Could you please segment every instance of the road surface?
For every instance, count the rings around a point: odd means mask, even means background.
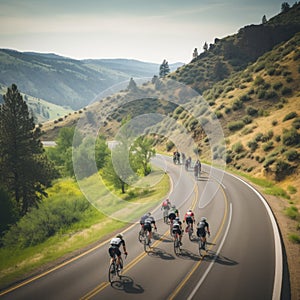
[[[108,253],[109,241],[105,241],[87,253],[37,278],[32,279],[1,294],[1,299],[115,299],[236,299],[253,300],[280,299],[282,268],[282,255],[278,232],[269,210],[255,190],[232,175],[204,166],[200,178],[195,179],[192,170],[186,171],[182,165],[174,165],[170,159],[158,155],[155,160],[156,164],[164,166],[172,181],[171,203],[176,203],[182,218],[187,209],[194,208],[196,220],[205,215],[210,225],[211,235],[208,241],[208,253],[203,257],[199,256],[197,241],[189,241],[186,233],[183,238],[182,253],[178,256],[174,255],[173,245],[168,226],[162,222],[162,212],[158,206],[153,213],[157,220],[158,234],[149,253],[145,253],[142,246],[137,239],[140,224],[133,224],[124,231],[128,254],[121,279],[111,285],[108,281],[108,268],[109,258]]]

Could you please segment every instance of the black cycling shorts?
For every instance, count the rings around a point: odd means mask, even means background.
[[[119,257],[121,256],[121,252],[118,247],[115,246],[111,246],[108,250],[111,257],[112,258],[114,258],[115,254]]]
[[[187,217],[186,220],[187,225],[188,224],[192,224],[193,222],[193,221],[192,217]]]
[[[200,237],[200,236],[204,238],[205,236],[206,238],[206,231],[204,230],[199,230],[198,228],[197,232],[197,236]]]
[[[152,231],[152,227],[151,224],[144,224],[144,227],[143,227],[146,232],[147,229],[150,233]]]
[[[176,218],[176,214],[174,213],[170,213],[169,216],[168,216],[170,220],[174,220]]]
[[[175,228],[172,230],[173,234],[178,233],[180,236],[182,232],[180,229]]]

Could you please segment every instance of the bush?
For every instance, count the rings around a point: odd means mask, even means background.
[[[243,102],[241,100],[237,99],[233,101],[232,108],[234,111],[241,109],[243,106]]]
[[[259,86],[259,85],[263,85],[265,82],[265,81],[261,76],[257,76],[254,81],[254,85]]]
[[[262,140],[263,134],[261,133],[257,133],[254,139],[255,139],[256,142],[258,142]]]
[[[293,167],[292,169],[291,165],[284,161],[280,160],[276,163],[275,172],[276,181],[277,180],[283,180],[286,176],[290,175],[293,171]]]
[[[275,162],[277,160],[273,157],[271,157],[267,158],[264,162],[263,167],[266,168],[267,168]]]
[[[283,84],[281,82],[277,82],[273,84],[273,88],[274,90],[278,90],[282,88]]]
[[[292,89],[288,87],[284,87],[281,92],[281,93],[283,96],[288,95],[292,93]]]
[[[300,129],[300,118],[296,118],[293,122],[292,124],[293,128],[298,129]]]
[[[285,214],[292,219],[295,220],[299,217],[299,213],[297,207],[293,206],[291,206],[285,209]]]
[[[166,149],[168,152],[171,151],[174,146],[175,146],[173,142],[172,141],[168,141],[166,144]]]
[[[273,142],[271,141],[267,143],[262,145],[262,149],[266,152],[267,152],[274,148]]]
[[[295,243],[300,244],[300,238],[299,234],[295,233],[292,233],[288,235],[288,239],[292,242]]]
[[[252,122],[252,118],[251,117],[246,115],[246,116],[243,117],[242,120],[245,124],[250,124]]]
[[[251,116],[256,116],[258,113],[258,109],[255,108],[251,106],[248,106],[246,109],[246,113]]]
[[[250,149],[253,153],[258,147],[258,143],[255,141],[249,141],[247,144],[247,145]]]
[[[284,132],[282,136],[282,141],[284,145],[289,146],[298,146],[300,143],[300,135],[295,128],[291,128],[290,130],[284,130]]]
[[[283,122],[297,117],[299,115],[295,112],[291,112],[289,113],[283,118]]]
[[[238,142],[233,145],[232,146],[232,151],[236,153],[240,153],[244,151],[245,150],[243,144],[240,142]]]
[[[286,153],[285,151],[285,155],[288,161],[294,161],[298,160],[299,156],[299,153],[295,150],[291,150],[293,149],[289,150]]]
[[[228,123],[227,128],[231,131],[235,131],[239,130],[245,126],[245,123],[243,121],[239,120],[240,121],[233,121]]]

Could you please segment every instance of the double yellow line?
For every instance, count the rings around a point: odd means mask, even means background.
[[[201,257],[200,259],[186,276],[177,287],[173,292],[168,298],[168,300],[173,300],[177,295],[183,287],[191,277],[202,262],[204,257]],[[225,212],[222,221],[221,225],[214,239],[213,240],[212,244],[216,244],[216,242],[218,239],[222,231],[226,221],[228,213],[228,200],[226,195],[222,187],[221,188],[222,192],[224,196],[225,208]],[[212,246],[211,244],[208,248],[208,250],[211,250]]]

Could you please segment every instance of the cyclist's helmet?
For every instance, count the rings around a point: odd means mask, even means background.
[[[188,212],[192,212],[191,208],[190,210],[189,208]]]
[[[207,220],[204,216],[203,218],[202,216],[201,221],[205,222]]]
[[[148,212],[147,215],[148,217],[151,216],[151,212]]]
[[[178,217],[176,217],[175,220],[178,221],[181,219]]]
[[[120,234],[116,234],[118,235],[115,237],[120,238],[122,239],[123,238],[123,234],[122,233],[118,233]]]

